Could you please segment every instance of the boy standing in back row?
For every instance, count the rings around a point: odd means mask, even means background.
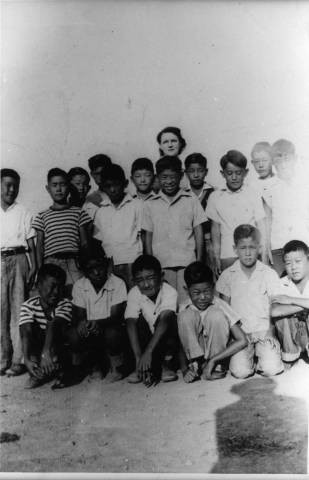
[[[152,198],[145,202],[142,228],[145,232],[144,244],[145,252],[158,258],[164,270],[165,279],[177,290],[179,304],[187,298],[184,280],[184,268],[194,260],[202,260],[204,251],[204,242],[202,225],[206,219],[205,214],[196,196],[191,193],[180,188],[180,183],[182,176],[182,167],[181,160],[177,157],[164,156],[156,164],[156,172],[159,180],[161,191]]]
[[[19,192],[20,176],[15,170],[3,168],[1,172],[1,354],[0,375],[8,374],[12,377],[23,373],[26,369],[22,363],[22,350],[18,324],[21,304],[25,301],[33,283],[36,271],[36,264],[34,239],[35,233],[31,226],[32,217],[29,211],[16,201]],[[25,251],[28,251],[31,264],[30,269]]]

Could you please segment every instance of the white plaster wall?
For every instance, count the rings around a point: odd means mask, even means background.
[[[16,1],[2,1],[2,49],[3,81],[1,158],[2,165],[16,168],[22,175],[20,200],[35,211],[47,207],[50,199],[44,189],[47,170],[55,165],[67,169],[73,166],[86,166],[86,161],[91,155],[101,152],[107,153],[127,170],[137,156],[148,156],[155,161],[158,157],[155,135],[163,126],[172,125],[180,126],[188,144],[185,155],[199,150],[208,156],[211,179],[219,181],[218,160],[228,149],[236,148],[248,155],[254,142],[262,140],[274,141],[283,136],[295,142],[298,152],[304,163],[309,160],[309,3],[305,1],[292,2],[216,1],[100,1],[96,0],[72,1],[61,0]]]

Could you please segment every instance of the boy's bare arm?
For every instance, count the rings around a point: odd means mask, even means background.
[[[153,233],[148,231],[145,231],[144,240],[144,248],[145,254],[152,255],[153,255],[152,245]]]
[[[37,378],[41,378],[41,372],[39,364],[37,361],[31,358],[31,346],[33,342],[33,323],[25,323],[19,327],[24,358],[24,362],[27,369],[31,375]]]
[[[37,263],[36,258],[36,252],[34,238],[31,238],[27,240],[28,250],[31,265],[30,267],[28,276],[27,281],[28,288],[31,289],[33,285],[35,278],[37,268],[36,267]]]
[[[126,320],[127,330],[131,347],[133,351],[135,357],[136,367],[137,369],[141,356],[141,349],[138,337],[137,324],[138,318],[130,318]]]
[[[204,378],[208,379],[212,379],[212,373],[217,363],[235,354],[244,348],[248,345],[248,341],[244,332],[238,324],[234,324],[230,330],[233,337],[233,341],[220,353],[216,355],[209,359],[204,369],[203,374]]]
[[[196,255],[197,261],[201,261],[203,260],[204,250],[204,236],[202,224],[195,227],[194,228],[194,233],[196,249]]]
[[[90,224],[85,224],[87,225],[80,226],[79,231],[80,238],[80,242],[81,250],[87,252],[89,244],[89,229],[88,225]]]
[[[294,297],[290,297],[286,295],[277,295],[272,298],[271,313],[272,318],[280,318],[293,315],[300,312],[304,310],[309,310],[309,299],[303,298]]]
[[[37,231],[37,242],[36,249],[37,263],[37,267],[38,269],[42,266],[44,257],[44,232],[40,231]]]
[[[303,309],[309,310],[309,298],[297,297],[293,297],[286,295],[282,294],[284,295],[277,295],[273,297],[272,298],[272,302],[275,303],[283,305],[295,306],[300,307]]]
[[[263,219],[256,222],[257,227],[260,232],[261,236],[261,247],[262,251],[261,253],[262,261],[267,264],[268,262],[269,243],[267,237],[267,224],[265,219]]]
[[[221,272],[220,258],[221,256],[221,228],[220,224],[212,220],[211,223],[211,234],[212,248],[214,259],[214,272],[216,277],[218,277]]]
[[[55,369],[56,365],[55,360],[56,347],[55,342],[55,338],[58,338],[57,332],[61,329],[61,325],[63,324],[64,320],[60,317],[54,317],[53,319],[48,321],[46,327],[45,340],[41,356],[40,366],[43,372],[47,375],[51,374]]]

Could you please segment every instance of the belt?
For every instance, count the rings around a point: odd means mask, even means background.
[[[12,248],[5,250],[1,250],[1,257],[4,257],[16,255],[25,253],[26,251],[25,247],[15,247],[17,248]]]
[[[49,255],[45,258],[51,257],[59,259],[69,259],[71,258],[76,259],[80,256],[79,255],[78,253],[70,252],[58,252],[51,255]]]

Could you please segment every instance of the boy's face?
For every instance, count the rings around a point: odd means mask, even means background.
[[[153,173],[149,170],[145,169],[139,169],[141,170],[137,170],[133,173],[131,178],[138,192],[144,193],[148,193],[151,190],[154,177]]]
[[[65,178],[61,176],[55,176],[50,179],[50,180],[46,188],[55,203],[61,203],[66,202],[67,197],[69,193],[69,186]]]
[[[161,189],[165,195],[173,197],[178,192],[180,184],[181,177],[181,173],[175,171],[170,169],[166,169],[161,172],[158,176],[159,181]]]
[[[110,199],[113,204],[116,204],[121,202],[124,197],[125,193],[124,191],[127,185],[127,182],[123,183],[122,181],[114,180],[104,180],[101,186],[102,191],[106,193]]]
[[[259,176],[259,178],[264,179],[271,175],[272,171],[272,159],[270,154],[266,151],[260,151],[258,152],[254,152],[252,156],[252,163],[256,171]]]
[[[186,171],[186,174],[189,179],[190,185],[194,188],[198,189],[203,187],[204,181],[206,175],[208,170],[198,163],[191,163]]]
[[[107,263],[106,259],[93,259],[88,262],[84,269],[84,273],[85,275],[96,289],[101,289],[105,283],[107,279]]]
[[[150,299],[156,297],[159,292],[161,286],[162,280],[162,276],[155,271],[151,269],[145,269],[136,273],[134,280],[136,284],[141,292],[143,294],[150,298]]]
[[[206,281],[201,283],[193,284],[188,289],[189,295],[192,301],[193,305],[197,307],[200,310],[206,310],[213,300],[214,294],[214,286]]]
[[[232,191],[236,191],[242,187],[245,178],[247,174],[247,169],[240,167],[236,166],[232,163],[228,162],[224,170],[221,171],[222,174],[226,181],[227,187]]]
[[[51,307],[55,307],[58,303],[61,298],[63,298],[63,294],[64,284],[58,279],[51,276],[47,276],[41,280],[38,284],[38,291],[41,298],[45,304]]]
[[[164,156],[176,156],[179,154],[180,146],[180,142],[178,138],[175,134],[168,132],[163,134],[161,137],[160,148],[162,151]]]
[[[260,251],[260,244],[256,240],[250,237],[238,240],[237,245],[233,247],[237,255],[241,264],[245,267],[249,268],[255,265],[259,255]]]
[[[87,194],[90,190],[90,186],[88,180],[86,176],[81,174],[82,175],[78,174],[73,176],[70,182],[80,199],[85,199]]]
[[[309,275],[309,260],[307,256],[304,251],[299,250],[287,253],[284,258],[285,267],[288,277],[295,283],[299,282]]]
[[[101,181],[101,174],[104,168],[103,164],[102,166],[95,167],[95,169],[90,172],[93,179],[96,184],[96,185],[100,187]]]
[[[294,176],[295,166],[296,160],[294,155],[282,153],[283,152],[276,152],[274,155],[273,162],[277,172],[278,177],[283,180],[285,181],[289,180]]]
[[[3,177],[1,181],[1,199],[5,204],[9,206],[13,204],[18,195],[19,189],[19,183],[15,178],[11,177]]]

